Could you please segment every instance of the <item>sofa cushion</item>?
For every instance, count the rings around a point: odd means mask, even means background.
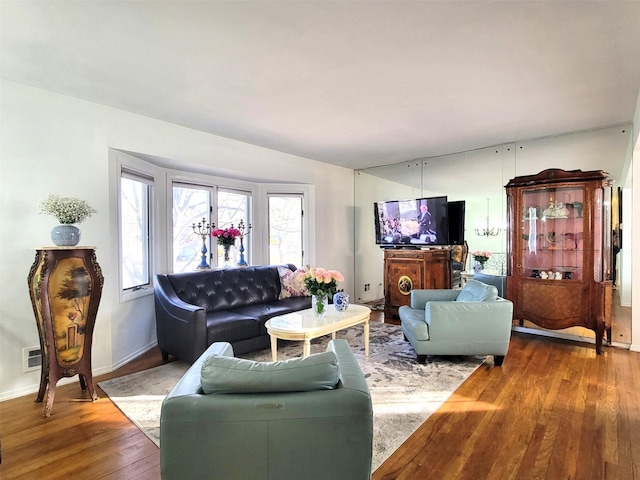
[[[302,268],[293,271],[286,267],[278,267],[278,271],[281,284],[280,299],[284,299],[294,297],[308,296],[309,294],[303,278],[306,273],[306,269]]]
[[[260,323],[256,317],[233,311],[220,311],[218,312],[211,312],[206,314],[207,345],[216,342],[227,342],[232,343],[250,338],[256,337],[260,335]]]
[[[240,314],[256,318],[259,322],[259,335],[268,335],[265,325],[266,321],[276,316],[282,315],[306,309],[311,307],[311,297],[292,297],[261,305],[253,305],[233,310],[234,313]]]
[[[335,388],[339,379],[339,372],[337,356],[332,350],[307,357],[274,362],[257,362],[249,360],[231,357],[211,356],[204,361],[201,372],[201,384],[203,392],[207,394],[275,392],[294,392],[318,390]]]
[[[497,297],[497,288],[494,286],[487,285],[476,280],[470,279],[462,289],[455,301],[461,302],[496,301]]]
[[[243,306],[272,302],[278,299],[281,290],[277,266],[256,266],[249,267],[176,273],[167,276],[178,298],[186,303],[199,306],[209,312],[229,310]]]

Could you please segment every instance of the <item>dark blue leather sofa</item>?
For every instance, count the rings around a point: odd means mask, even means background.
[[[281,285],[277,266],[257,266],[250,267],[199,271],[171,274],[159,274],[155,276],[155,308],[158,345],[165,360],[171,355],[191,364],[214,342],[227,342],[231,344],[235,353],[241,354],[270,347],[270,340],[264,322],[275,316],[310,308],[311,297],[295,297],[280,299]],[[284,265],[292,270],[297,270],[294,265]]]

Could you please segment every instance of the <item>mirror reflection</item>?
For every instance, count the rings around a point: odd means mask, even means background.
[[[354,300],[377,307],[384,307],[384,248],[399,242],[406,247],[425,248],[419,244],[432,242],[419,228],[420,200],[446,196],[449,203],[462,202],[464,206],[462,235],[448,242],[452,245],[466,241],[468,253],[462,267],[462,277],[471,278],[474,268],[474,252],[488,254],[485,258],[479,257],[486,274],[506,275],[506,197],[504,187],[515,176],[535,174],[549,168],[592,170],[603,170],[610,173],[615,185],[614,199],[622,198],[629,165],[629,129],[625,127],[609,127],[603,129],[511,143],[471,151],[433,157],[415,159],[400,163],[355,171],[355,267]],[[614,308],[627,305],[630,312],[630,286],[623,284],[618,287],[614,300]],[[621,343],[631,343],[630,327],[614,324],[614,333]],[[630,263],[620,263],[616,278],[630,278]],[[396,233],[383,233],[381,225],[392,219],[395,223]],[[381,204],[388,203],[393,206],[380,217]],[[443,248],[439,238],[431,248]],[[457,282],[455,268],[452,283]],[[614,230],[618,222],[614,219]]]

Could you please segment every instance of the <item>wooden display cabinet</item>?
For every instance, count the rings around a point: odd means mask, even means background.
[[[410,292],[414,289],[447,289],[452,288],[452,268],[451,251],[447,248],[441,249],[426,249],[422,250],[402,249],[388,249],[384,250],[385,300],[385,320],[398,320],[398,307],[410,304]]]
[[[62,378],[78,375],[81,388],[87,390],[92,400],[97,400],[92,377],[91,358],[92,336],[104,281],[100,266],[97,261],[94,247],[46,247],[37,249],[35,260],[29,272],[28,281],[31,300],[38,329],[42,358],[40,388],[35,402],[42,402],[46,392],[47,396],[44,413],[44,418],[51,415],[57,382]]]
[[[566,171],[558,169],[548,169],[536,175],[516,177],[506,185],[508,216],[507,267],[507,298],[514,303],[514,316],[522,326],[524,319],[544,328],[555,330],[579,325],[592,330],[596,333],[596,353],[601,354],[605,329],[610,336],[612,287],[611,208],[611,183],[608,173],[601,171]]]

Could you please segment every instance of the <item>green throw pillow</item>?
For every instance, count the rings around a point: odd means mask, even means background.
[[[219,393],[296,392],[336,388],[339,378],[339,372],[337,356],[332,350],[302,358],[296,358],[284,361],[270,362],[257,362],[239,358],[219,356],[211,356],[204,361],[201,372],[201,384],[204,394]]]

